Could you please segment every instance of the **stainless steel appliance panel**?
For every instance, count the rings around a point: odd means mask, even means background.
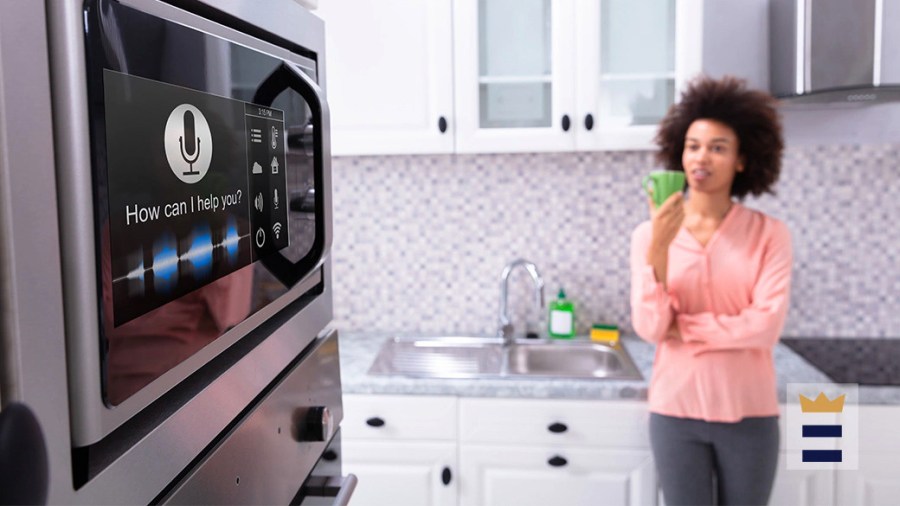
[[[93,207],[87,80],[85,64],[83,1],[48,0],[41,2],[0,2],[0,249],[0,323],[4,360],[0,395],[3,403],[20,401],[35,412],[46,439],[50,469],[49,504],[147,504],[192,472],[198,460],[222,444],[223,438],[307,347],[332,322],[331,266],[327,258],[307,278],[300,280],[286,295],[232,330],[254,340],[254,345],[212,373],[201,372],[189,393],[160,387],[164,402],[174,390],[180,398],[174,405],[149,400],[146,408],[124,415],[98,401],[93,411],[84,408],[82,392],[99,382],[97,277]],[[236,40],[271,48],[271,53],[298,67],[302,64],[290,60],[294,47],[305,47],[304,58],[315,61],[323,55],[323,24],[292,0],[157,1],[153,0],[124,0],[120,3],[176,19],[187,25],[226,32]],[[81,355],[84,375],[73,371],[67,355]],[[100,429],[98,443],[84,437],[84,423]],[[317,80],[324,82],[322,66],[316,62]],[[91,454],[86,463],[78,456],[84,449]],[[252,460],[264,460],[268,457],[260,451]],[[331,214],[326,193],[322,205]],[[297,487],[306,476],[295,476]]]
[[[875,42],[875,8],[876,0],[854,0],[850,2],[843,0],[808,0],[808,19],[809,41],[807,65],[807,89],[812,92],[831,89],[864,86],[871,86],[873,82],[873,69]]]
[[[81,22],[86,18],[68,3],[60,3],[51,14],[54,42],[54,88],[61,90],[55,101],[65,113],[55,125],[60,151],[58,174],[63,187],[76,189],[60,193],[60,203],[71,212],[61,213],[66,285],[66,311],[73,413],[73,437],[77,446],[94,444],[168,392],[186,378],[312,288],[300,278],[272,280],[271,286],[285,285],[272,296],[254,297],[254,312],[200,349],[195,349],[167,370],[159,369],[135,386],[110,390],[109,374],[117,372],[115,357],[106,356],[110,341],[96,338],[110,333],[96,317],[105,313],[99,294],[91,291],[104,271],[95,260],[104,254],[103,228],[85,229],[84,217],[94,214],[102,221],[102,210],[109,206],[102,200],[103,190],[93,191],[100,174],[88,169],[101,163],[106,152],[98,141],[103,125],[92,108],[87,109],[71,99],[73,89],[77,97],[82,91],[96,100],[99,94],[84,86],[85,80],[95,86],[100,78],[95,61],[102,52],[109,64],[143,77],[153,77],[180,60],[160,59],[161,70],[146,70],[148,65],[128,67],[127,62],[115,63],[128,53],[128,37],[121,37],[118,48],[102,46],[93,48],[94,72],[74,63],[68,48],[84,48],[82,28],[101,30],[94,24]],[[121,3],[101,0],[96,10],[134,12],[133,19],[149,16],[171,26],[173,34],[201,44],[192,49],[206,65],[194,79],[181,73],[176,85],[187,86],[196,78],[205,91],[227,93],[245,100],[230,82],[221,83],[218,67],[240,66],[239,54],[264,54],[271,62],[284,61],[277,80],[305,81],[313,91],[312,101],[317,105],[320,123],[310,130],[300,127],[285,133],[289,161],[304,157],[304,152],[315,149],[314,157],[321,166],[315,184],[316,241],[320,250],[319,264],[309,267],[309,279],[319,276],[330,245],[330,157],[328,113],[321,90],[302,73],[317,76],[315,60],[187,11],[156,0],[135,0]],[[321,30],[321,22],[307,12],[297,20],[314,27],[311,31]],[[85,150],[87,124],[93,124],[94,155]],[[254,266],[255,286],[273,269],[267,262],[265,270]],[[321,43],[304,49],[312,58],[322,50]],[[129,27],[102,27],[114,35]],[[115,37],[109,37],[106,46],[115,46]],[[303,219],[291,219],[291,230]],[[302,137],[315,137],[315,147]],[[302,188],[303,181],[292,182],[288,183]],[[330,298],[330,286],[321,296]],[[299,336],[294,339],[309,339],[313,336]],[[296,88],[288,82],[284,88]],[[280,264],[298,260],[289,258]],[[114,16],[100,19],[117,20]]]
[[[223,442],[209,453],[161,502],[169,504],[287,504],[296,496],[305,476],[310,473],[334,435],[343,416],[342,408],[337,331],[317,341],[314,346],[274,389],[223,438]]]

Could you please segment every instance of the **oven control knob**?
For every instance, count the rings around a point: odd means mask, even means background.
[[[333,435],[334,427],[334,421],[331,413],[328,407],[322,406],[317,406],[309,408],[306,415],[299,424],[297,432],[299,441],[324,442],[329,441]]]

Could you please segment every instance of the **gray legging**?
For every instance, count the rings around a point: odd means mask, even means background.
[[[778,454],[779,431],[778,416],[747,418],[735,423],[723,423],[673,417],[650,413],[650,439],[656,466],[666,506],[687,505],[762,505],[767,503],[775,476]]]

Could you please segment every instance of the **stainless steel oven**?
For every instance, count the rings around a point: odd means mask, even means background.
[[[338,429],[342,416],[337,332],[332,327],[330,142],[325,83],[323,22],[292,0],[51,0],[0,5],[0,101],[0,137],[3,144],[0,216],[0,287],[3,291],[3,359],[0,392],[2,407],[17,404],[32,411],[46,443],[49,501],[69,503],[290,502],[318,493],[349,494],[355,479],[309,477],[330,445],[339,447]]]

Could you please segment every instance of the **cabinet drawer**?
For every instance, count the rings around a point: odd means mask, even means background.
[[[341,427],[343,436],[348,439],[408,439],[453,440],[457,439],[457,398],[450,396],[363,395],[348,394],[343,396],[344,417]]]
[[[472,445],[460,446],[460,504],[487,506],[501,505],[532,506],[575,506],[593,504],[640,505],[655,505],[657,496],[656,475],[650,450],[627,449],[609,450],[586,448],[511,445]]]
[[[646,403],[636,402],[529,399],[501,399],[480,398],[476,399],[460,399],[460,438],[462,442],[595,445],[613,448],[649,448],[648,425],[648,414]]]

